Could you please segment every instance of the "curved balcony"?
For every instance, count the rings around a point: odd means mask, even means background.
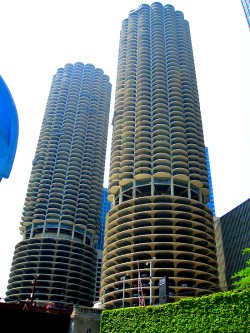
[[[165,195],[160,202],[160,197],[148,197],[148,202],[142,206],[137,199],[126,200],[126,207],[122,208],[123,203],[110,210],[106,225],[108,232],[105,242],[102,289],[107,288],[116,295],[115,301],[120,301],[122,296],[118,293],[116,285],[125,272],[128,276],[126,283],[127,301],[133,298],[133,289],[137,284],[137,259],[139,261],[141,276],[145,281],[145,296],[149,291],[148,281],[149,273],[149,267],[145,265],[147,261],[154,258],[152,272],[153,282],[166,275],[171,279],[172,300],[178,300],[181,296],[180,290],[190,292],[195,290],[199,293],[205,290],[207,286],[217,287],[215,252],[212,217],[204,205],[194,200],[174,197],[168,197],[168,204],[164,203]],[[116,304],[111,300],[106,302],[112,307]],[[153,293],[153,299],[157,299],[158,295]],[[137,207],[141,209],[136,213]]]

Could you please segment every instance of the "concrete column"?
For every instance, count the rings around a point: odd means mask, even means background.
[[[122,189],[120,186],[119,193],[119,204],[122,203]]]
[[[32,223],[31,231],[30,236],[31,239],[33,236],[34,227],[34,223]]]
[[[99,333],[100,331],[100,322],[101,310],[99,309],[84,307],[74,307],[73,311],[71,315],[70,324],[68,333]]]
[[[200,188],[199,191],[199,201],[203,203],[202,194]]]
[[[151,180],[151,196],[154,196],[154,178],[152,175]]]
[[[136,198],[136,193],[135,180],[133,180],[132,196],[134,200],[135,196]]]
[[[75,226],[75,225],[74,223],[72,230],[71,240],[75,239],[74,238]]]
[[[171,177],[170,180],[171,194],[171,196],[174,196],[174,190],[173,177]]]
[[[192,199],[191,198],[191,190],[190,181],[188,181],[188,198]]]

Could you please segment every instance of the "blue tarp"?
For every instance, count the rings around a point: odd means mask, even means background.
[[[18,137],[19,126],[18,121],[18,116],[15,104],[11,94],[6,84],[1,75],[0,76],[0,182],[2,178],[8,178],[10,174],[14,160],[16,152]]]

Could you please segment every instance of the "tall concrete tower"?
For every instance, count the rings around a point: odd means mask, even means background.
[[[104,75],[103,71],[90,64],[74,63],[59,69],[53,78],[47,105],[36,150],[21,221],[20,228],[23,239],[16,245],[8,285],[6,301],[19,300],[24,300],[32,294],[32,280],[36,279],[35,299],[92,306],[94,298],[97,253],[94,248],[98,240],[100,209],[101,205],[108,125],[111,91],[111,86],[108,75]]]
[[[248,25],[250,29],[250,0],[241,0],[243,8],[248,24]]]
[[[157,304],[159,300],[159,280],[165,276],[168,278],[170,301],[174,301],[186,296],[206,294],[218,286],[217,269],[212,212],[206,205],[209,199],[209,192],[207,168],[201,116],[189,25],[180,11],[175,11],[174,7],[156,2],[150,6],[145,4],[130,12],[128,18],[123,21],[120,37],[113,130],[109,187],[109,198],[112,202],[112,207],[107,216],[104,249],[101,296],[106,308],[138,305],[138,264],[143,294],[146,304]]]

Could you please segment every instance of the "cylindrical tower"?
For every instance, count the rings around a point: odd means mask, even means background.
[[[35,298],[41,300],[69,303],[89,306],[93,305],[94,295],[97,253],[94,248],[98,238],[100,211],[102,194],[111,90],[111,86],[108,76],[101,70],[90,64],[68,64],[63,68],[59,68],[53,79],[38,142],[25,201],[20,228],[23,239],[16,245],[8,285],[6,301],[25,300],[32,293],[32,280],[37,277],[36,283]]]
[[[101,294],[106,308],[125,306],[138,305],[138,277],[137,264],[139,263],[142,286],[146,304],[150,302],[150,262],[152,270],[152,304],[158,304],[158,282],[164,276],[168,276],[170,301],[176,300],[184,296],[202,295],[217,287],[217,269],[212,214],[207,205],[209,195],[205,149],[195,70],[189,26],[182,13],[170,5],[164,6],[157,2],[150,5],[142,5],[136,10],[130,12],[128,18],[123,21],[120,37],[115,105],[114,115],[109,186],[109,197],[113,205],[107,216],[105,236]],[[125,292],[123,288],[123,279],[126,275]]]

